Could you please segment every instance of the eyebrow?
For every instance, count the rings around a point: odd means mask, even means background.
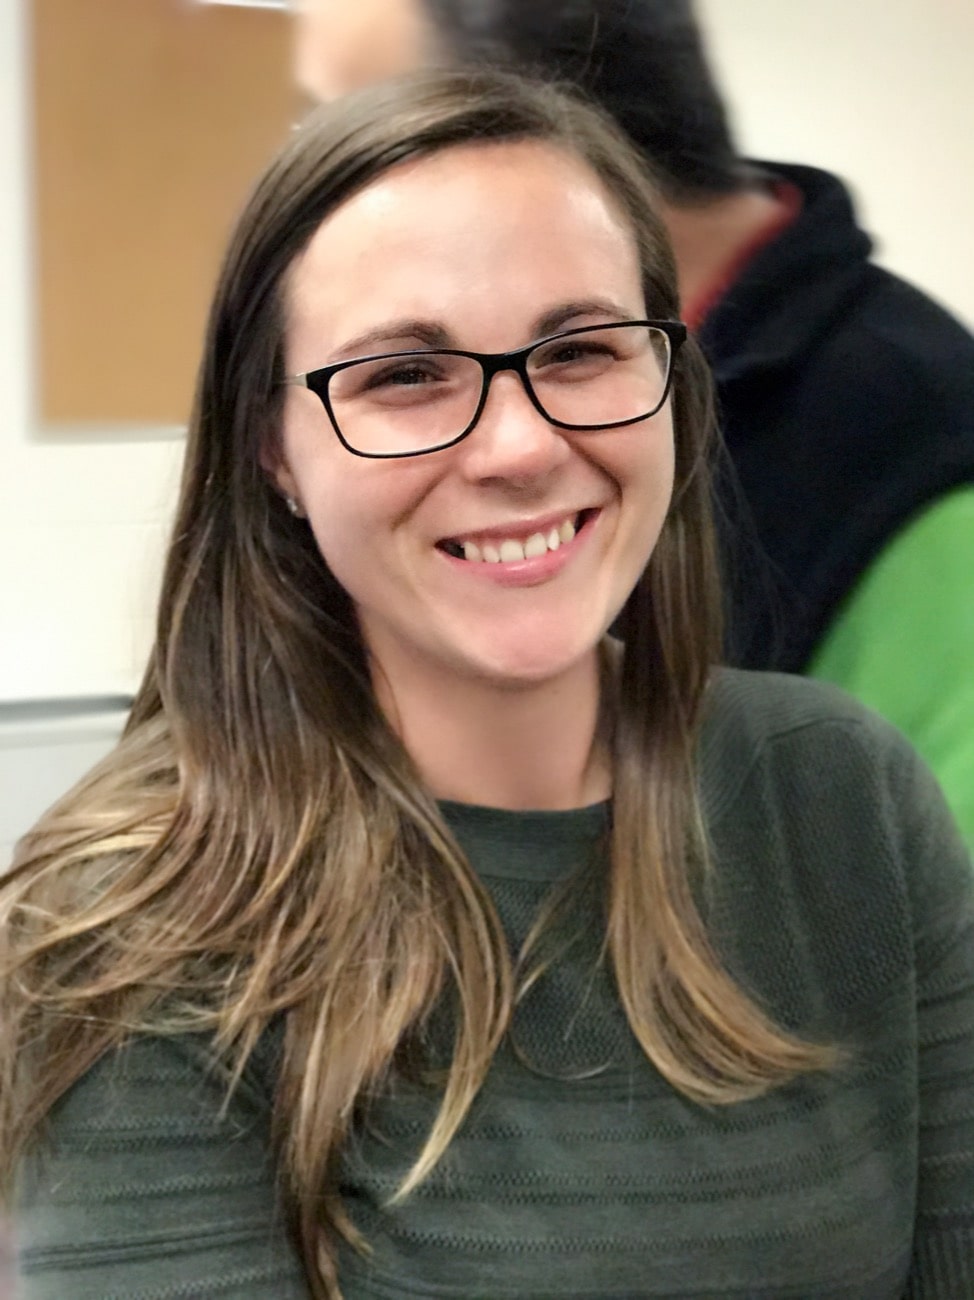
[[[417,318],[401,318],[375,327],[345,341],[335,352],[332,361],[352,359],[382,352],[409,340],[415,340],[419,348],[442,349],[458,346],[452,333],[439,322]],[[622,321],[635,319],[632,314],[610,300],[598,298],[567,302],[551,308],[535,319],[529,342],[556,332],[576,317],[596,315]]]
[[[563,304],[551,309],[535,321],[532,338],[542,338],[561,329],[574,319],[583,316],[602,316],[623,322],[637,319],[633,315],[618,304],[608,299],[599,298],[575,301]]]

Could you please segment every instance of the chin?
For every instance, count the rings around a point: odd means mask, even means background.
[[[478,663],[470,665],[475,675],[498,686],[513,689],[524,689],[557,679],[584,665],[594,654],[601,636],[569,643],[538,645],[512,644],[496,646],[478,656]]]

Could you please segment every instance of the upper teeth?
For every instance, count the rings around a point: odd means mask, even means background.
[[[470,561],[480,561],[490,563],[513,563],[543,555],[549,550],[554,551],[574,538],[576,531],[574,518],[568,518],[559,525],[551,528],[546,534],[541,532],[534,533],[522,542],[515,539],[506,539],[497,543],[485,543],[481,545],[471,541],[461,542],[465,560]]]

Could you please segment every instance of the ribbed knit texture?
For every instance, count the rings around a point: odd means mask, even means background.
[[[527,997],[469,1119],[430,1179],[400,1207],[386,1203],[429,1129],[432,1101],[405,1084],[375,1105],[344,1160],[343,1190],[350,1212],[373,1246],[371,1257],[342,1255],[345,1298],[656,1300],[970,1300],[974,1293],[974,909],[970,864],[930,779],[894,733],[831,690],[801,680],[728,673],[716,687],[701,752],[701,784],[716,866],[702,901],[715,942],[734,973],[783,1023],[846,1045],[850,1062],[838,1075],[804,1080],[751,1104],[703,1109],[677,1094],[642,1057],[622,1015],[609,973],[597,965],[605,806],[564,813],[507,813],[445,804],[445,814],[495,901],[515,951],[547,893],[571,882],[558,937],[575,939]],[[266,1148],[271,1039],[223,1119],[201,1044],[142,1042],[90,1072],[53,1117],[54,1150],[31,1168],[24,1195],[25,1300],[128,1300],[220,1296],[275,1300],[306,1295],[292,1249],[277,1224]]]

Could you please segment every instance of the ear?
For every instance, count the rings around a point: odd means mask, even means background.
[[[259,463],[273,486],[288,503],[293,502],[300,505],[300,496],[296,480],[285,458],[278,437],[269,435],[263,441],[259,455]]]

